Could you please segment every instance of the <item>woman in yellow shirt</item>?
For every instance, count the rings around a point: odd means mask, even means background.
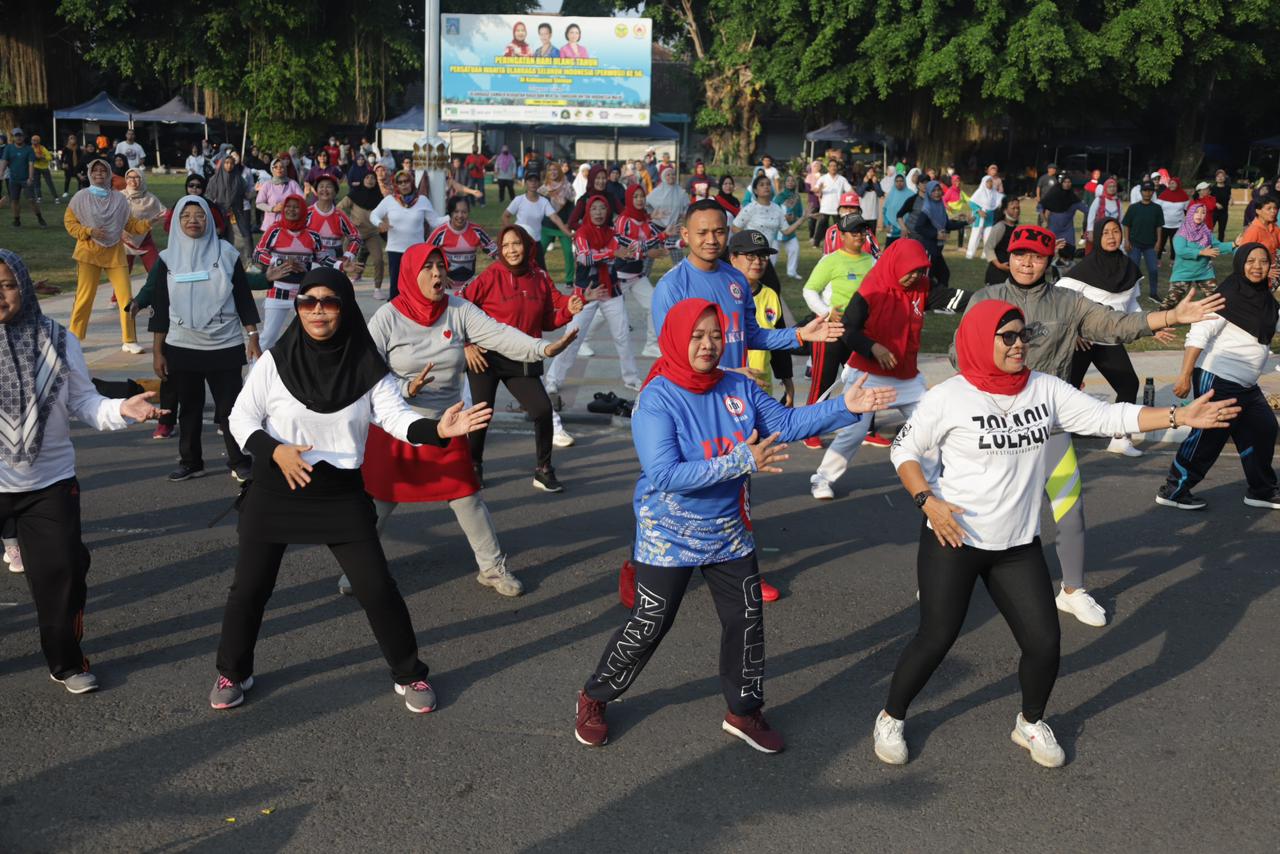
[[[150,231],[153,223],[132,217],[129,203],[122,193],[111,189],[111,169],[104,159],[94,159],[87,168],[90,186],[77,192],[68,203],[64,218],[64,227],[77,242],[72,256],[77,263],[77,292],[71,315],[70,330],[79,340],[84,340],[96,293],[104,271],[113,288],[120,310],[123,351],[135,354],[144,353],[143,348],[137,344],[134,320],[125,309],[133,298],[122,234],[142,235]]]

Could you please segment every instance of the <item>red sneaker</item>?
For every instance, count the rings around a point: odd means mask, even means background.
[[[777,601],[780,597],[780,593],[777,588],[771,585],[762,579],[760,583],[761,598],[765,602],[772,602]]]
[[[864,438],[863,443],[872,447],[887,448],[892,446],[892,440],[881,436],[877,433],[871,433]]]
[[[577,699],[576,710],[575,737],[581,743],[588,746],[597,747],[604,746],[608,740],[608,728],[604,717],[606,702],[596,701],[587,696],[584,691],[580,691]]]
[[[815,436],[804,439],[802,443],[804,447],[815,450],[819,450],[823,449],[823,444],[820,436]]]
[[[761,711],[758,709],[743,717],[728,711],[722,723],[723,730],[739,738],[758,751],[771,754],[783,751],[785,746],[782,736],[770,728]]]
[[[629,559],[624,562],[620,570],[618,583],[619,587],[619,602],[628,610],[633,610],[636,593],[636,577],[634,565]]]
[[[158,424],[152,435],[152,439],[170,439],[174,434],[174,427],[170,425]]]

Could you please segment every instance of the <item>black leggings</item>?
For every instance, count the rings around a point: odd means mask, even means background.
[[[80,646],[83,629],[83,616],[87,595],[87,574],[90,564],[90,555],[81,538],[80,487],[74,476],[32,492],[0,492],[0,525],[6,528],[13,522],[25,566],[25,575],[36,611],[41,647],[51,674],[62,679],[89,668]]]
[[[1215,224],[1217,231],[1219,242],[1225,242],[1225,233],[1229,217],[1229,209],[1219,206],[1215,212]]]
[[[391,670],[392,677],[397,684],[406,685],[426,677],[429,669],[418,657],[417,643],[407,607],[389,570],[380,540],[375,537],[371,539],[328,546],[352,586],[354,594],[365,612],[378,644]],[[243,681],[254,673],[254,652],[266,605],[275,587],[280,566],[287,545],[247,538],[241,535],[233,583],[226,602],[217,657],[217,669],[221,675],[235,682]]]
[[[241,369],[237,367],[231,370],[217,371],[171,371],[168,383],[162,384],[162,398],[164,394],[163,384],[172,386],[178,402],[177,411],[180,415],[179,451],[181,464],[203,469],[202,440],[206,381],[214,399],[214,423],[223,430],[223,437],[227,454],[227,465],[231,470],[248,460],[231,433],[227,420],[242,388]]]
[[[1157,261],[1162,257],[1167,249],[1169,256],[1171,260],[1176,260],[1176,257],[1173,245],[1173,239],[1179,229],[1173,228],[1162,227],[1158,235],[1156,254]]]
[[[1110,345],[1094,344],[1087,350],[1081,351],[1077,350],[1073,355],[1069,381],[1072,386],[1079,388],[1090,366],[1095,366],[1116,393],[1116,403],[1136,403],[1139,387],[1139,380],[1128,353],[1123,345]]]
[[[514,179],[500,179],[496,180],[498,188],[498,198],[499,204],[505,200],[514,200],[515,196],[514,189]]]
[[[1060,657],[1060,629],[1052,588],[1039,537],[1029,544],[1000,551],[986,551],[965,545],[958,549],[940,545],[931,529],[922,524],[917,566],[921,619],[919,631],[903,651],[893,676],[885,709],[894,719],[905,720],[907,709],[950,650],[963,625],[975,583],[980,576],[1022,650],[1018,673],[1022,694],[1022,714],[1029,723],[1040,721],[1058,674]]]
[[[582,690],[594,700],[609,702],[621,696],[638,676],[671,627],[694,570],[701,568],[721,622],[720,679],[729,710],[738,715],[747,715],[763,706],[764,644],[763,616],[758,565],[754,552],[749,556],[721,563],[692,567],[662,567],[635,562],[636,590],[635,604],[627,621],[611,636],[597,667]]]
[[[487,403],[491,406],[495,403],[499,383],[504,384],[534,423],[535,435],[536,467],[543,470],[551,465],[553,425],[551,403],[540,377],[498,375],[491,364],[489,369],[479,374],[469,371],[467,375],[474,404]],[[472,458],[475,463],[482,463],[488,427],[469,433],[468,438]]]

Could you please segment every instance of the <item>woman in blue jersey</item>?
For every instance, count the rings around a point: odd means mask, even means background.
[[[851,386],[840,399],[793,410],[770,398],[751,378],[719,368],[729,324],[722,310],[710,301],[695,298],[679,301],[667,313],[658,342],[662,356],[655,362],[632,414],[633,438],[642,469],[633,500],[637,523],[633,561],[636,575],[636,599],[630,616],[609,641],[597,667],[578,696],[575,735],[582,744],[599,747],[608,741],[604,707],[628,689],[670,628],[694,569],[701,569],[712,593],[722,626],[720,666],[721,682],[729,708],[721,727],[764,753],[780,752],[784,739],[769,727],[762,714],[764,646],[760,583],[749,511],[749,480],[752,472],[778,472],[786,441],[856,423],[860,414],[883,409],[894,401],[895,391]]]

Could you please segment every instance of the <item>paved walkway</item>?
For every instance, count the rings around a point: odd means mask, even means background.
[[[599,319],[590,340],[595,355],[578,357],[561,391],[565,406],[561,417],[571,433],[574,425],[601,427],[611,424],[621,430],[627,427],[626,419],[590,413],[585,408],[596,392],[613,392],[628,399],[636,396],[623,387],[616,353],[606,325]],[[154,379],[151,364],[151,336],[146,331],[146,312],[138,317],[138,338],[148,352],[136,357],[120,350],[118,318],[109,307],[110,289],[104,285],[99,290],[84,350],[92,376],[107,379],[131,378],[142,382]],[[1157,406],[1167,406],[1177,402],[1171,391],[1181,367],[1182,351],[1134,352],[1131,356],[1140,380],[1154,379]],[[920,368],[931,386],[955,373],[944,355],[929,354],[920,358]],[[42,299],[43,311],[64,323],[68,322],[72,303],[70,294]],[[645,316],[633,300],[629,300],[633,345],[637,354],[643,345]],[[513,399],[500,389],[495,416],[497,420],[523,421]],[[367,280],[357,285],[358,300],[367,317],[383,304],[372,299],[372,286]],[[1085,390],[1110,400],[1113,392],[1099,374],[1092,370],[1086,379]],[[1147,435],[1146,442],[1180,442],[1188,432],[1185,427],[1175,431],[1164,430]],[[1280,372],[1268,369],[1260,384],[1267,394],[1280,394]],[[809,388],[804,375],[804,358],[795,359],[797,397],[803,397]],[[879,421],[887,428],[899,423],[895,412]],[[135,294],[146,280],[139,275],[133,279]],[[639,358],[642,373],[646,373],[652,360]]]

